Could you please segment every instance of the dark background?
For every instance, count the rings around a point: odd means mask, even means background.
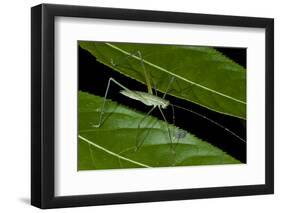
[[[180,127],[202,139],[220,148],[242,162],[246,164],[246,143],[240,140],[225,130],[215,125],[209,121],[191,113],[180,109],[175,109],[176,126]],[[103,97],[106,90],[107,82],[110,77],[112,77],[130,89],[134,90],[147,91],[146,86],[124,76],[102,64],[96,61],[95,57],[88,52],[79,47],[78,48],[78,77],[79,81],[78,86],[79,90],[97,95]],[[212,111],[187,101],[180,100],[168,95],[165,97],[172,103],[194,111],[203,115],[221,124],[246,140],[246,121],[241,119],[236,118],[218,113]],[[150,108],[139,102],[130,99],[120,94],[120,88],[114,84],[112,84],[110,89],[108,98],[125,105],[129,105],[134,108],[145,113],[147,113]],[[215,48],[236,62],[246,68],[246,48],[221,48]],[[168,120],[171,122],[171,107],[168,107],[164,112]],[[151,114],[163,120],[159,110],[156,110]]]

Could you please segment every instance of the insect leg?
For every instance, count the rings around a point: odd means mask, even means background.
[[[114,83],[123,89],[130,92],[134,92],[124,86],[113,78],[109,78],[107,85],[107,86],[104,98],[103,97],[103,102],[99,118],[99,123],[92,126],[97,128],[100,127],[103,121],[102,122],[103,113],[104,115],[104,110],[107,99],[108,92],[112,81]]]
[[[175,116],[175,112],[174,107],[171,103],[170,105],[172,110],[172,120],[174,127],[175,125],[175,118],[176,120]],[[174,129],[173,133],[173,137],[176,137],[176,129]],[[178,138],[174,147],[174,149],[175,149],[179,141],[179,138]]]
[[[128,61],[130,57],[131,57],[136,60],[139,60],[142,68],[146,84],[148,91],[148,93],[153,94],[151,83],[152,81],[151,77],[145,67],[143,59],[141,52],[141,51],[138,50],[137,52],[131,53],[125,57],[121,60],[120,59],[119,63],[115,63],[113,59],[111,59],[110,64],[114,67],[118,67],[122,62],[126,60]],[[129,69],[134,69],[131,67],[126,67]]]
[[[175,78],[173,75],[170,80],[166,89],[165,93],[164,93],[162,98],[165,99],[166,96]]]
[[[146,136],[140,141],[138,140],[140,135],[139,132],[139,130],[136,138],[136,150],[138,150],[140,148],[144,141],[147,135],[146,133]],[[142,118],[138,124],[138,130],[140,129],[141,125],[149,115],[149,114],[153,113],[152,112],[155,108],[155,106],[153,106],[146,115]]]
[[[171,143],[171,147],[174,152],[173,146],[173,143],[171,134],[170,130],[169,125],[165,116],[161,108],[159,106],[158,108],[163,118],[166,123],[169,137]]]
[[[141,65],[143,69],[145,79],[148,91],[148,93],[153,94],[152,90],[152,86],[151,85],[149,73],[147,71],[144,65],[143,59],[142,55],[140,51],[136,52],[138,53],[141,63]]]
[[[158,97],[157,86],[155,83],[153,87],[154,89],[156,97],[157,95]]]

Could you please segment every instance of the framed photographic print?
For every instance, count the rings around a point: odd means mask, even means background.
[[[31,199],[32,205],[42,208],[51,208],[191,199],[266,194],[273,193],[274,185],[273,127],[274,121],[273,97],[274,55],[274,20],[269,18],[244,17],[110,8],[42,4],[31,8],[32,70],[32,82]]]

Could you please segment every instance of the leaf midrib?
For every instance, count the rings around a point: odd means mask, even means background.
[[[98,145],[91,141],[85,138],[80,135],[78,135],[78,139],[79,138],[85,142],[105,152],[120,159],[124,160],[137,165],[143,167],[148,168],[152,168],[152,167],[147,165],[133,160],[120,155],[109,150],[103,147]]]
[[[146,64],[160,70],[178,78],[189,83],[206,90],[214,93],[221,96],[226,98],[246,105],[246,102],[230,96],[220,92],[207,87],[200,84],[192,81],[188,79],[182,77],[176,74],[171,72],[164,68],[150,62],[135,55],[133,55],[125,50],[122,49],[114,45],[109,43],[104,43],[108,46],[128,56],[130,56],[140,61],[141,60]]]

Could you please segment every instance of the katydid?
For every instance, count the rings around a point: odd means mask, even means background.
[[[178,132],[172,133],[165,115],[164,114],[163,109],[165,109],[169,106],[171,106],[172,110],[173,126],[175,123],[175,112],[174,107],[187,111],[207,120],[212,123],[222,128],[226,131],[230,133],[241,141],[245,142],[246,141],[235,133],[228,129],[222,125],[205,116],[193,111],[171,103],[167,100],[165,98],[169,91],[171,86],[175,80],[174,76],[170,78],[166,89],[162,97],[158,97],[156,85],[154,85],[154,94],[153,91],[150,76],[146,69],[144,64],[142,55],[140,51],[138,51],[134,54],[130,54],[135,58],[137,57],[140,61],[145,80],[147,91],[148,92],[131,90],[113,78],[109,78],[106,89],[100,114],[98,123],[92,126],[98,128],[102,125],[103,121],[103,117],[105,105],[107,100],[107,98],[111,83],[115,84],[121,88],[120,93],[125,96],[131,99],[138,101],[147,106],[151,106],[151,108],[146,114],[140,121],[138,125],[138,130],[141,126],[141,125],[145,120],[155,109],[159,110],[162,117],[166,124],[167,131],[172,149],[173,147],[173,140],[175,139],[177,140],[176,145],[180,139],[186,137],[186,131],[182,130]],[[136,138],[136,151],[140,148],[143,142],[143,141],[139,142]],[[113,60],[111,60],[111,65],[116,66]]]

